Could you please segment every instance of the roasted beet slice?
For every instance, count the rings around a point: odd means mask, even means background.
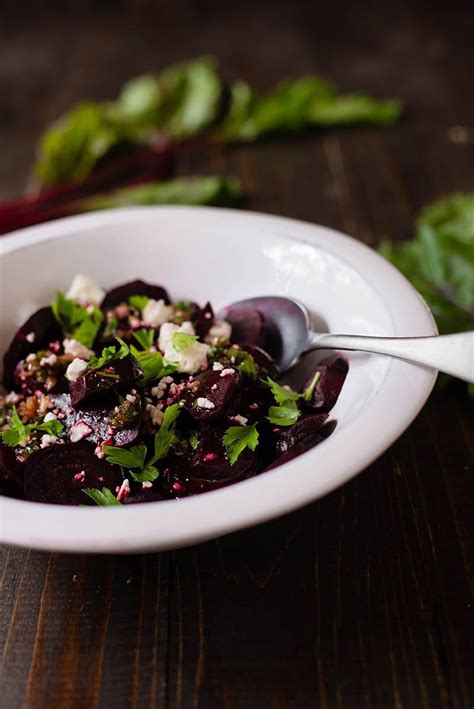
[[[349,367],[347,362],[342,356],[333,356],[324,360],[318,364],[311,376],[305,384],[305,389],[309,386],[316,372],[320,372],[320,377],[315,387],[311,400],[305,403],[306,408],[311,411],[326,412],[330,411],[335,405],[343,386]]]
[[[293,445],[278,456],[270,465],[265,468],[264,472],[271,470],[290,461],[311,449],[327,438],[334,430],[336,426],[336,421],[330,421],[325,423],[314,436],[304,438]]]
[[[102,304],[103,309],[116,306],[122,303],[128,303],[129,296],[138,295],[144,295],[155,300],[164,300],[167,305],[170,301],[167,291],[161,286],[150,284],[140,280],[135,280],[114,288],[107,293]]]
[[[116,388],[122,388],[130,385],[142,378],[143,374],[142,370],[137,361],[132,355],[128,355],[122,359],[113,360],[100,370],[87,370],[84,375],[69,383],[69,388],[71,396],[71,404],[75,407],[100,395],[110,392]]]
[[[258,454],[246,449],[239,457],[233,466],[228,462],[222,442],[222,432],[215,429],[205,429],[200,434],[200,441],[190,460],[186,459],[180,461],[171,473],[167,474],[167,482],[170,492],[176,497],[183,497],[217,489],[253,476],[258,470]]]
[[[86,488],[100,488],[107,487],[115,494],[116,487],[121,485],[123,478],[120,467],[111,464],[95,455],[93,446],[79,443],[55,445],[40,450],[34,453],[29,457],[25,467],[25,496],[29,501],[68,505],[92,505],[96,504],[82,490]]]
[[[16,496],[23,496],[24,476],[24,472],[25,464],[17,460],[14,449],[0,442],[0,484],[6,493]]]
[[[162,501],[168,498],[160,493],[151,490],[138,493],[134,493],[124,498],[122,504],[135,504],[153,502]]]
[[[264,317],[258,310],[248,307],[235,306],[227,308],[224,312],[225,320],[230,323],[232,330],[232,343],[243,345],[252,345],[265,348],[267,336],[265,321]]]
[[[188,385],[183,393],[184,405],[187,411],[197,420],[203,422],[211,422],[237,412],[241,394],[242,377],[238,369],[230,367],[219,371],[207,370],[197,375],[192,383]]]
[[[278,428],[273,429],[276,443],[276,449],[278,453],[283,453],[301,442],[306,442],[310,448],[313,441],[318,443],[319,432],[328,417],[327,413],[317,414],[304,416],[295,424],[291,426]]]
[[[55,318],[50,307],[45,307],[35,312],[18,330],[10,344],[3,358],[3,368],[4,366],[3,378],[4,384],[8,387],[14,387],[14,376],[16,365],[29,354],[47,347],[49,343],[62,338],[62,330]]]
[[[206,336],[212,326],[214,322],[214,312],[212,307],[209,301],[204,307],[200,309],[196,315],[193,320],[193,324],[197,335],[202,339]]]

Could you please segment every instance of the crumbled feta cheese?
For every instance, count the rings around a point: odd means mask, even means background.
[[[32,362],[36,361],[36,354],[32,353],[30,354],[28,354],[26,358],[26,362]]]
[[[43,420],[45,421],[43,422],[48,422],[53,420],[57,420],[57,415],[52,412],[47,412]]]
[[[40,360],[40,366],[44,367],[44,366],[48,365],[53,366],[57,363],[57,355],[53,353],[48,356],[44,357]]]
[[[165,304],[164,300],[160,299],[159,301],[150,298],[142,312],[142,319],[143,323],[151,327],[157,328],[172,319],[174,315],[174,307],[171,305],[169,306]]]
[[[41,448],[45,448],[51,445],[57,441],[59,437],[52,435],[48,434],[44,434],[41,438],[40,446]]]
[[[81,421],[79,421],[72,426],[70,431],[70,435],[69,437],[71,442],[75,443],[81,440],[87,436],[92,433],[92,429],[88,425]]]
[[[73,280],[67,293],[67,297],[83,306],[91,304],[100,305],[105,296],[105,292],[97,283],[87,276],[78,273]]]
[[[172,339],[175,332],[183,332],[191,335],[195,334],[194,328],[190,322],[185,322],[180,326],[170,323],[165,323],[160,327],[159,342],[159,346],[166,360],[177,364],[178,371],[191,374],[207,367],[207,353],[209,349],[209,345],[197,341],[192,343],[183,351],[177,352],[172,345]]]
[[[162,421],[164,417],[164,413],[159,406],[154,406],[151,404],[146,405],[146,411],[149,413],[151,418],[154,425],[161,425]]]
[[[35,341],[36,337],[35,332],[32,331],[28,333],[25,338],[27,342],[32,343]]]
[[[230,418],[239,425],[245,426],[247,424],[248,420],[247,418],[241,415],[236,415]]]
[[[75,358],[69,365],[67,369],[65,374],[66,378],[70,381],[75,381],[81,376],[82,376],[87,369],[87,362],[79,358]]]
[[[226,368],[222,370],[220,376],[223,377],[230,376],[234,375],[235,371],[234,369],[230,368]]]
[[[94,354],[93,351],[88,348],[80,342],[74,339],[63,339],[64,354],[87,360]]]
[[[207,398],[205,397],[198,397],[197,400],[197,406],[204,409],[213,409],[215,408],[215,404]]]
[[[212,344],[221,339],[226,340],[230,340],[232,329],[230,323],[224,320],[215,320],[214,323],[206,335],[205,340],[207,343]]]
[[[148,489],[152,488],[152,482],[150,481],[145,481],[143,482],[142,483],[142,489]]]
[[[5,402],[8,403],[16,404],[22,399],[21,395],[17,394],[18,393],[11,391],[5,398]]]
[[[216,371],[221,371],[224,369],[224,365],[221,363],[216,361],[213,365],[213,370]]]

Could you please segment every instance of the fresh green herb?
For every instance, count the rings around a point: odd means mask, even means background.
[[[223,442],[229,462],[233,466],[243,451],[247,448],[254,452],[259,442],[259,434],[255,425],[251,426],[232,426],[226,429],[223,438]]]
[[[143,350],[149,350],[153,345],[155,337],[155,332],[153,329],[149,329],[142,328],[135,331],[134,330],[133,335],[137,342],[139,343]]]
[[[258,374],[258,368],[252,355],[244,350],[231,347],[224,352],[229,359],[233,359],[238,366],[242,374],[246,375],[253,379],[256,379]]]
[[[153,352],[139,351],[132,344],[131,349],[132,355],[136,358],[143,372],[143,378],[138,382],[138,386],[146,386],[163,377],[173,374],[177,371],[177,366],[173,363],[167,362],[160,352]]]
[[[189,334],[184,332],[177,331],[173,334],[172,339],[172,345],[175,351],[179,353],[187,350],[195,342],[199,340],[198,336]]]
[[[269,387],[272,393],[275,400],[278,404],[282,404],[287,401],[298,401],[302,395],[292,390],[288,387],[279,385],[279,384],[269,377],[267,379],[262,381],[265,385]]]
[[[271,423],[278,426],[290,426],[297,422],[301,414],[295,401],[291,400],[283,401],[279,406],[273,406],[269,408],[267,419]]]
[[[103,336],[104,338],[108,338],[115,335],[116,331],[118,327],[118,319],[114,316],[112,316],[108,321],[105,328],[104,329]]]
[[[129,297],[129,304],[134,308],[140,312],[142,312],[145,308],[150,299],[145,295],[133,295]]]
[[[109,488],[103,487],[102,490],[95,488],[86,488],[82,489],[82,492],[89,496],[97,505],[102,506],[112,506],[121,504],[117,498],[113,494]]]
[[[190,446],[192,450],[195,450],[199,444],[199,440],[195,431],[191,431],[188,437],[188,441]]]
[[[474,329],[474,193],[472,194],[455,194],[440,200],[425,208],[418,218],[414,240],[398,244],[383,242],[379,250],[388,259],[407,277],[427,302],[434,315],[441,335]]]
[[[166,408],[160,428],[155,435],[154,442],[154,455],[147,465],[153,465],[159,460],[165,457],[168,453],[171,446],[177,441],[176,430],[176,422],[181,410],[177,403]]]
[[[317,371],[313,377],[311,381],[304,391],[302,397],[306,401],[311,401],[315,388],[321,376],[321,372]]]
[[[94,356],[90,357],[88,361],[88,367],[93,370],[100,369],[104,367],[113,361],[124,359],[130,352],[129,346],[120,338],[116,338],[120,345],[119,347],[114,345],[103,348],[101,356],[98,357]]]
[[[189,300],[181,300],[179,301],[178,301],[174,304],[177,311],[178,310],[186,310],[190,307],[191,303]]]
[[[107,461],[113,464],[116,464],[126,468],[143,468],[147,452],[147,448],[144,443],[140,443],[133,446],[129,449],[107,445],[102,448],[106,456]]]
[[[96,306],[84,307],[78,305],[73,301],[67,298],[63,292],[58,292],[55,300],[51,305],[53,315],[62,327],[65,335],[80,342],[90,349],[96,337],[103,319],[103,314]]]
[[[26,424],[22,423],[15,406],[13,406],[11,419],[9,428],[1,433],[0,435],[4,443],[10,447],[14,447],[18,445],[23,446],[27,444],[29,437],[32,432],[42,432],[54,436],[58,436],[63,429],[62,423],[55,419],[46,422]]]

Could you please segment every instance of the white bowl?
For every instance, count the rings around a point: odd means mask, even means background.
[[[0,349],[3,353],[17,326],[39,306],[50,302],[56,290],[66,288],[77,272],[88,274],[107,288],[137,278],[163,284],[175,299],[187,297],[202,303],[209,299],[216,308],[243,298],[263,294],[288,295],[300,299],[325,320],[331,332],[403,336],[437,334],[436,326],[425,303],[400,273],[373,251],[349,237],[323,227],[267,215],[208,208],[180,207],[152,207],[87,214],[27,229],[0,239]],[[350,358],[350,372],[332,416],[339,422],[333,436],[297,459],[270,472],[223,489],[187,499],[111,508],[69,507],[33,503],[1,497],[0,538],[4,543],[58,551],[122,553],[168,549],[200,542],[289,512],[318,498],[349,480],[374,460],[406,429],[424,404],[434,384],[436,372],[382,356],[354,354]]]

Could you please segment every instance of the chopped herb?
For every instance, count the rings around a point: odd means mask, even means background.
[[[141,468],[143,467],[147,452],[147,448],[143,442],[133,446],[129,449],[107,445],[102,448],[106,456],[107,461],[113,464],[116,464],[126,468]]]
[[[65,335],[80,342],[90,349],[96,337],[103,319],[103,313],[95,306],[83,307],[78,305],[73,301],[67,298],[63,292],[58,292],[55,300],[51,305],[53,315],[62,327]]]
[[[114,360],[120,360],[125,358],[130,352],[129,346],[120,338],[116,338],[120,344],[120,348],[114,345],[103,348],[102,353],[100,357],[92,356],[88,361],[88,367],[93,370],[100,369]]]
[[[54,436],[58,436],[63,429],[62,423],[56,419],[50,421],[38,423],[23,424],[18,414],[16,407],[12,407],[12,417],[10,423],[10,428],[2,432],[0,435],[4,443],[10,447],[14,447],[18,445],[23,446],[27,444],[29,436],[33,432],[42,432]]]
[[[234,358],[235,362],[238,366],[242,374],[246,375],[253,379],[256,379],[258,372],[258,368],[252,355],[245,350],[234,348],[233,347],[226,350],[225,354],[230,359]]]
[[[177,311],[178,310],[186,310],[190,307],[191,303],[191,301],[187,300],[180,300],[174,304]]]
[[[316,386],[321,376],[321,372],[317,371],[313,377],[311,381],[304,391],[302,397],[306,401],[310,401],[313,395]]]
[[[287,401],[298,401],[302,395],[290,389],[280,385],[268,376],[267,379],[262,381],[265,385],[269,387],[272,393],[275,400],[278,404],[282,404]]]
[[[82,489],[82,492],[89,496],[97,505],[102,506],[112,506],[121,504],[117,498],[113,494],[109,488],[103,487],[102,490],[95,488],[86,488]]]
[[[148,296],[144,295],[131,295],[128,301],[130,305],[141,313],[145,308],[149,300]]]
[[[147,465],[152,465],[167,455],[171,446],[178,440],[175,432],[176,426],[176,420],[180,413],[180,406],[176,403],[166,408],[162,422],[159,431],[155,434],[154,443],[154,455]]]
[[[267,419],[271,423],[278,426],[290,426],[297,422],[301,414],[295,401],[291,400],[283,401],[279,406],[273,406],[269,408]]]
[[[251,426],[232,426],[226,429],[223,438],[223,442],[230,464],[233,466],[243,451],[247,448],[254,452],[259,442],[259,434],[255,425]]]
[[[195,450],[199,444],[199,440],[195,431],[191,431],[188,437],[188,441],[190,446],[192,450]]]
[[[178,331],[173,334],[172,341],[172,345],[175,351],[179,353],[185,351],[195,342],[199,339],[197,335],[193,335],[183,332]]]
[[[148,329],[142,328],[133,332],[133,336],[142,348],[144,350],[150,349],[153,345],[155,337],[155,331],[152,329]]]
[[[136,358],[143,372],[143,379],[138,382],[138,386],[151,385],[154,381],[174,373],[178,370],[175,364],[166,361],[160,352],[151,352],[139,351],[132,344],[131,349],[132,355]]]
[[[116,331],[118,327],[118,319],[114,316],[109,319],[104,330],[103,335],[104,339],[112,336],[115,335]]]
[[[148,465],[148,466],[141,471],[142,472],[137,472],[131,471],[131,475],[133,479],[137,482],[152,482],[157,479],[159,475],[159,471],[156,467],[152,465]]]

